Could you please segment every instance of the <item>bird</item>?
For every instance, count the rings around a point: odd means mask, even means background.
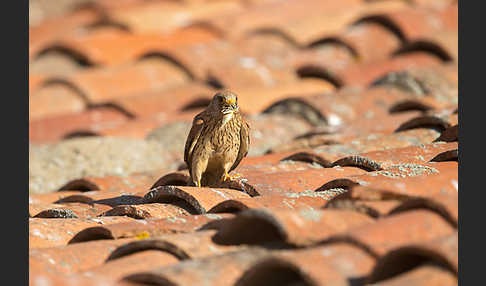
[[[216,93],[206,109],[195,116],[185,144],[184,155],[184,159],[189,170],[190,178],[192,184],[197,187],[216,186],[222,182],[227,181],[232,181],[238,178],[240,174],[230,175],[228,174],[236,168],[248,153],[250,142],[250,127],[239,111],[238,98],[236,94],[228,90],[223,90]]]

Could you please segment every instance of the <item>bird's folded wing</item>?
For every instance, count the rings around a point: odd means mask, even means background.
[[[194,118],[192,126],[185,144],[184,159],[189,169],[189,172],[191,172],[191,168],[192,154],[195,146],[199,137],[200,137],[201,131],[203,127],[204,121],[202,112]]]
[[[250,128],[247,122],[242,118],[242,122],[240,130],[240,145],[237,157],[234,163],[230,169],[229,172],[230,172],[236,168],[244,157],[247,155],[249,149],[250,141],[249,130]]]

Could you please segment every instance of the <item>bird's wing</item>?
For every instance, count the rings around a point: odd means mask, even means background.
[[[248,153],[250,143],[250,139],[249,132],[250,128],[247,122],[241,117],[242,125],[241,123],[240,134],[240,145],[237,157],[234,163],[228,172],[232,171],[233,170],[238,166],[241,161]]]
[[[189,168],[189,172],[191,172],[191,166],[192,156],[193,150],[201,133],[201,131],[203,127],[204,122],[204,118],[203,113],[200,113],[194,117],[193,123],[185,144],[184,156],[184,160]]]

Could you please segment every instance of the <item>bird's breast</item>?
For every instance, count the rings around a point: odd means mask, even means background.
[[[211,129],[208,135],[209,135],[210,140],[212,148],[215,153],[224,153],[239,147],[239,138],[240,128],[238,120],[234,114],[225,114],[222,119],[218,120]]]

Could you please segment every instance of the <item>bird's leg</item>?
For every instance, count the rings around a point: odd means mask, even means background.
[[[238,178],[242,176],[241,175],[237,173],[233,174],[234,175],[229,175],[225,170],[223,180],[226,181],[233,181]]]

